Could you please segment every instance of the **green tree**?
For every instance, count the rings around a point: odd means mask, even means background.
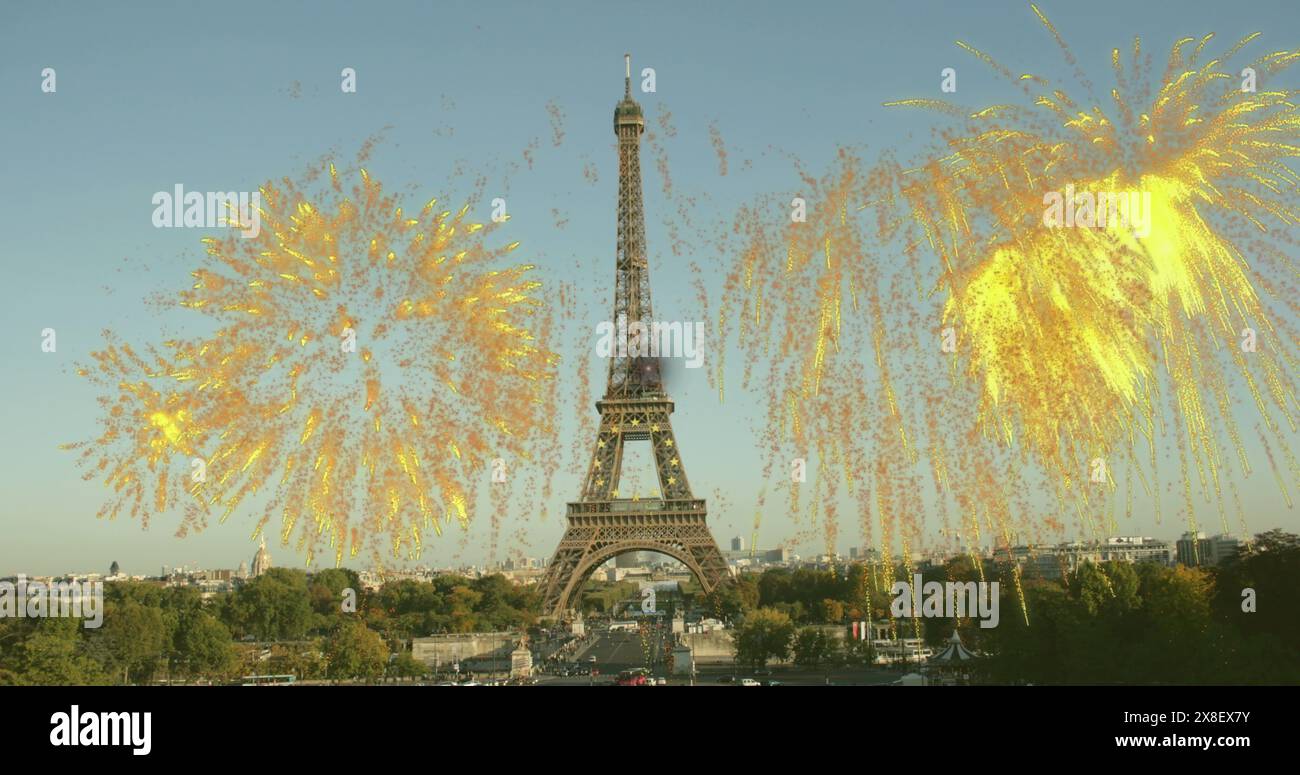
[[[838,624],[843,622],[845,615],[845,604],[838,600],[831,598],[826,598],[821,603],[819,607],[819,615],[821,622],[829,624]]]
[[[459,633],[466,633],[478,630],[479,619],[476,609],[482,598],[482,594],[467,586],[456,586],[448,596],[449,614],[451,618],[451,631]]]
[[[1211,577],[1202,570],[1183,566],[1171,568],[1156,568],[1143,574],[1142,596],[1144,612],[1143,636],[1132,645],[1126,667],[1131,673],[1121,676],[1123,680],[1162,683],[1206,683],[1218,680],[1214,663],[1216,659],[1209,642]],[[1103,682],[1107,676],[1103,673],[1094,679]]]
[[[100,663],[89,655],[81,621],[71,618],[38,619],[31,627],[14,627],[5,635],[25,636],[11,646],[5,661],[8,672],[0,676],[0,684],[27,685],[93,685],[110,683],[109,677]]]
[[[390,674],[399,678],[419,678],[429,673],[429,668],[424,663],[417,659],[408,651],[402,651],[390,665]]]
[[[789,655],[790,642],[794,631],[794,626],[788,614],[769,608],[759,608],[747,615],[741,624],[734,631],[733,648],[737,662],[758,669],[765,667],[769,659],[786,659]]]
[[[705,608],[711,611],[715,617],[726,620],[730,620],[743,616],[758,607],[759,596],[758,574],[743,573],[738,576],[726,579],[714,589],[705,601]]]
[[[535,585],[526,586],[515,584],[499,574],[493,574],[473,581],[472,588],[481,595],[477,608],[481,619],[488,629],[499,630],[529,627],[536,621],[540,602]]]
[[[230,631],[219,621],[208,612],[198,611],[182,619],[175,638],[175,653],[178,666],[183,672],[192,677],[205,677],[218,680],[230,677],[239,663]]]
[[[305,642],[274,643],[265,657],[251,664],[249,668],[252,672],[284,675],[291,674],[301,680],[328,677],[327,665],[320,641],[312,639]]]
[[[380,635],[356,620],[345,620],[327,641],[325,649],[328,677],[337,680],[358,679],[375,680],[382,676],[388,662],[388,648]]]
[[[299,570],[272,568],[262,575],[247,582],[238,590],[226,611],[226,623],[236,635],[250,634],[261,640],[297,640],[305,635],[312,616],[305,573]]]
[[[1226,561],[1215,573],[1212,612],[1221,640],[1219,646],[1233,678],[1247,683],[1300,683],[1300,616],[1296,615],[1295,597],[1300,587],[1300,536],[1276,530],[1258,534],[1237,556]]]
[[[160,608],[143,605],[131,599],[113,604],[105,603],[104,624],[98,633],[98,637],[106,652],[112,666],[121,673],[123,683],[130,683],[133,676],[138,680],[147,680],[153,676],[168,649],[169,634]]]
[[[833,661],[838,651],[838,640],[821,627],[808,627],[800,629],[795,635],[792,646],[793,656],[795,664],[806,667],[816,667],[828,662]]]
[[[316,632],[329,632],[339,623],[341,617],[352,615],[343,611],[345,590],[351,590],[356,596],[356,612],[360,612],[366,604],[364,590],[357,573],[346,568],[329,568],[314,573],[308,583],[309,604],[315,616],[311,629]]]
[[[1056,683],[1155,683],[1194,684],[1223,682],[1225,656],[1242,647],[1231,632],[1213,622],[1210,606],[1211,576],[1200,569],[1140,563],[1083,563],[1070,578],[1055,582],[1028,579],[1023,583],[1030,624],[1019,615],[1002,616],[1000,626],[988,632],[985,649],[993,651],[994,657],[982,666],[994,680],[1009,682]]]

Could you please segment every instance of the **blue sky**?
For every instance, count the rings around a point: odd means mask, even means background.
[[[166,515],[144,532],[128,520],[96,521],[102,487],[83,480],[61,443],[86,438],[96,426],[95,390],[73,374],[109,327],[131,342],[154,341],[160,330],[184,330],[187,318],[145,306],[150,295],[183,287],[200,255],[197,230],[152,228],[151,194],[180,182],[194,190],[249,190],[268,178],[295,174],[327,151],[349,158],[365,139],[388,128],[368,168],[387,184],[439,195],[455,162],[502,171],[536,138],[536,165],[511,176],[509,227],[542,270],[600,299],[591,308],[603,313],[613,268],[615,160],[609,116],[622,91],[622,54],[632,51],[635,68],[655,67],[658,92],[638,96],[651,120],[670,109],[678,132],[670,152],[674,187],[707,193],[719,220],[754,196],[791,187],[791,167],[775,150],[790,152],[821,171],[842,145],[912,149],[931,136],[925,115],[881,107],[889,99],[936,95],[941,68],[958,67],[961,101],[982,105],[1007,99],[1006,85],[953,44],[959,38],[990,52],[1013,69],[1068,79],[1058,49],[1023,2],[904,2],[410,3],[134,3],[126,5],[8,2],[0,11],[0,261],[3,265],[0,403],[0,574],[103,570],[115,559],[129,572],[154,572],[164,563],[230,567],[252,557],[248,518],[178,540]],[[1263,29],[1262,51],[1292,47],[1300,13],[1293,2],[1047,2],[1040,3],[1097,83],[1108,83],[1110,49],[1138,35],[1160,58],[1177,37],[1216,32],[1222,45]],[[686,372],[675,391],[675,428],[696,496],[727,492],[727,509],[710,509],[718,542],[749,533],[761,459],[746,429],[754,404],[738,396],[720,408],[701,371]],[[700,319],[684,262],[668,252],[651,162],[645,162],[647,215],[657,317],[669,320]],[[578,494],[576,478],[560,476],[551,502],[518,520],[527,538],[526,555],[548,557],[562,530],[563,503]],[[1245,490],[1251,527],[1300,527],[1268,479]],[[426,542],[428,563],[482,562],[488,526],[481,519],[466,536]],[[1130,532],[1173,537],[1180,528],[1137,516]],[[720,179],[709,127],[724,137],[733,173]],[[765,518],[761,545],[787,538],[788,525]],[[41,354],[38,333],[47,326],[58,329],[58,353]],[[563,111],[564,141],[554,148],[548,103]],[[341,94],[338,75],[344,66],[357,69],[357,94]],[[40,71],[56,68],[58,93],[40,92]],[[603,384],[603,365],[591,357],[592,401]],[[588,161],[599,171],[595,186],[580,174]],[[860,542],[845,525],[840,551]],[[554,227],[553,207],[569,219],[563,230]],[[291,550],[271,548],[278,561],[293,561]]]

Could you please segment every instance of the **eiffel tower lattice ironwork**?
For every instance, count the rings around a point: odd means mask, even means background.
[[[630,57],[625,57],[625,94],[614,110],[614,129],[618,139],[619,173],[614,321],[620,333],[626,329],[627,346],[611,353],[606,394],[595,406],[602,418],[580,501],[567,504],[567,529],[548,567],[543,584],[543,613],[557,617],[569,609],[571,598],[595,569],[617,555],[637,550],[666,554],[687,566],[708,594],[728,575],[727,565],[706,524],[706,502],[691,493],[669,418],[675,407],[663,388],[659,360],[639,338],[653,333],[639,154],[640,137],[645,123],[641,107],[631,96]],[[620,497],[618,490],[626,441],[647,441],[651,444],[659,485],[658,495],[649,499]]]

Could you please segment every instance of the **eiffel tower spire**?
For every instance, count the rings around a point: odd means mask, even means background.
[[[615,294],[612,319],[617,335],[616,349],[609,365],[606,398],[613,398],[662,393],[659,358],[650,356],[650,337],[654,330],[645,233],[644,205],[639,154],[640,138],[645,126],[642,108],[632,97],[630,55],[625,55],[625,94],[614,110],[614,130],[618,140],[619,176],[618,190]]]
[[[619,172],[615,269],[614,322],[620,343],[611,355],[605,397],[595,405],[602,418],[580,501],[568,503],[568,527],[549,565],[543,585],[543,610],[548,617],[565,613],[572,597],[596,568],[619,554],[636,551],[658,552],[677,559],[694,574],[707,594],[729,573],[726,564],[706,524],[706,501],[693,497],[670,421],[675,406],[663,390],[658,357],[652,356],[648,338],[653,332],[638,143],[645,124],[641,106],[631,97],[630,55],[625,57],[625,95],[615,108],[614,128],[618,141]],[[646,498],[619,492],[625,445],[629,441],[650,441],[660,487]],[[627,347],[620,348],[626,331]]]

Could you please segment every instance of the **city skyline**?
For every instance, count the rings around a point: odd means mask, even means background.
[[[542,569],[549,562],[549,555],[519,555],[500,559],[490,564],[470,562],[451,565],[439,565],[417,561],[382,567],[359,563],[344,563],[341,568],[367,572],[390,572],[398,576],[417,570],[454,573],[465,571],[489,572],[503,570]],[[1155,535],[1116,535],[1090,540],[1081,539],[1065,540],[1049,543],[1011,542],[1011,549],[1029,548],[1047,550],[1065,547],[1085,547],[1104,546],[1119,539],[1148,539],[1167,544],[1171,563],[1177,561],[1177,543],[1191,534],[1185,531],[1170,537]],[[830,553],[818,550],[806,554],[790,550],[788,563],[815,565],[823,561],[823,557],[833,553],[839,562],[850,563],[864,561],[864,555],[878,558],[878,551],[873,547],[855,545]],[[156,563],[150,567],[173,572],[208,572],[222,570],[235,571],[242,565],[249,566],[259,549],[253,555],[233,564],[204,565],[194,561]],[[74,577],[109,574],[86,568],[64,568],[60,571],[35,573],[22,569],[0,569],[0,578],[12,578],[21,574],[30,577]],[[730,563],[752,553],[756,556],[785,548],[778,546],[722,550]],[[113,557],[106,565],[117,566],[124,577],[156,578],[163,575],[134,569]],[[948,560],[970,555],[968,548],[953,551],[943,550],[930,554],[921,553],[917,559],[932,560]],[[1243,544],[1253,540],[1255,534],[1244,536],[1236,534],[1198,531],[1203,538],[1229,537]],[[995,558],[1004,547],[991,543],[974,548],[981,557]],[[637,553],[655,558],[651,564],[678,562],[667,555],[646,551]],[[506,567],[520,560],[530,563],[524,568],[510,568]],[[318,572],[327,568],[302,568],[309,572]],[[749,566],[732,566],[733,573]],[[733,541],[741,536],[724,539],[727,546]],[[615,563],[612,558],[600,567]],[[1280,530],[1276,527],[1258,531]],[[782,564],[765,562],[765,566]]]

